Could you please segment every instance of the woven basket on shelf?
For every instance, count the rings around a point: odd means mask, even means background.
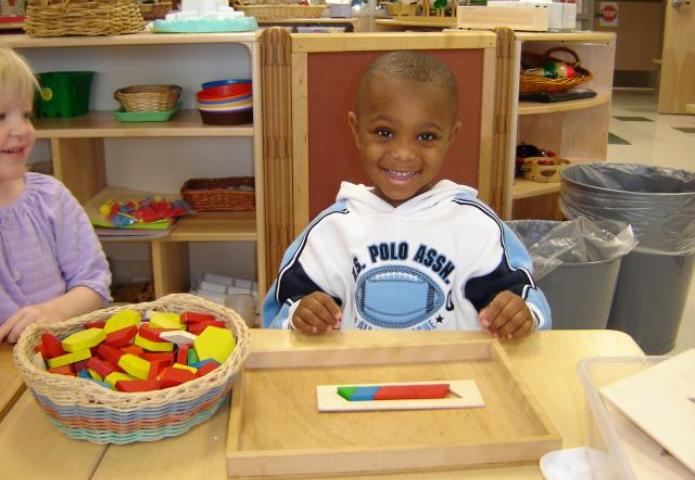
[[[593,76],[589,71],[580,65],[580,59],[576,52],[569,48],[565,47],[556,47],[547,50],[544,54],[538,54],[530,52],[523,52],[522,57],[522,68],[520,76],[520,82],[519,93],[538,93],[542,92],[553,93],[562,92],[591,80]],[[576,77],[554,79],[525,74],[525,70],[532,68],[539,68],[551,61],[560,62],[573,66]],[[571,61],[564,60],[552,55],[558,52],[565,52],[569,54],[573,57]]]
[[[164,19],[168,13],[172,10],[172,2],[159,2],[157,3],[140,3],[139,7],[144,20],[149,21],[160,19]]]
[[[182,92],[182,88],[177,85],[134,85],[119,89],[114,93],[114,97],[120,102],[124,110],[130,112],[142,112],[165,111],[172,110],[175,106]]]
[[[53,325],[32,324],[22,334],[14,350],[14,360],[26,384],[53,424],[62,432],[72,438],[87,440],[96,443],[124,444],[139,441],[150,441],[181,434],[212,416],[226,401],[235,378],[250,350],[250,332],[241,317],[232,310],[189,294],[172,294],[153,302],[109,308]],[[115,313],[125,309],[133,309],[143,313],[147,310],[174,312],[190,311],[213,314],[218,319],[223,321],[236,337],[236,346],[227,360],[217,368],[197,379],[167,389],[136,393],[121,392],[108,389],[90,380],[50,373],[33,365],[32,357],[44,331],[62,338],[82,329],[85,323],[106,319]]]
[[[138,6],[134,0],[29,0],[26,10],[26,18],[24,24],[24,30],[28,35],[38,37],[56,37],[70,35],[82,35],[91,36],[124,34],[138,32],[144,30],[144,22]]]
[[[252,16],[259,20],[285,19],[292,18],[319,18],[328,5],[304,5],[275,3],[257,4],[251,5],[242,0],[234,2],[234,9],[243,12],[248,16]]]
[[[229,177],[227,178],[200,178],[187,180],[181,188],[182,197],[194,211],[251,211],[255,209],[254,177]]]
[[[388,15],[393,16],[414,16],[417,14],[418,4],[416,3],[409,4],[405,4],[398,2],[385,2],[381,4],[386,6],[387,11]]]

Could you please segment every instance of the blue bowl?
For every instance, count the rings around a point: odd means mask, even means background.
[[[201,85],[203,90],[212,87],[225,85],[241,83],[252,83],[251,79],[224,79],[222,80],[218,80],[214,81],[206,82]]]

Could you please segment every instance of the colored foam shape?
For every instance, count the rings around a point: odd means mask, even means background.
[[[156,380],[161,372],[171,364],[168,361],[164,360],[151,361],[149,374],[148,376],[148,380]]]
[[[150,362],[137,356],[130,354],[124,354],[119,360],[119,365],[125,372],[138,379],[145,380],[148,378],[150,367]]]
[[[91,380],[92,378],[89,373],[86,369],[84,369],[80,371],[79,372],[77,375],[78,377]]]
[[[137,334],[134,341],[135,345],[139,346],[148,351],[153,352],[172,352],[174,344],[167,342],[156,341],[149,340]]]
[[[187,365],[191,365],[200,361],[197,354],[194,348],[189,347],[188,354]]]
[[[126,381],[120,381],[116,382],[115,386],[117,390],[125,392],[143,392],[147,391],[158,390],[160,386],[158,381],[154,380],[130,380]]]
[[[211,358],[221,364],[225,362],[233,350],[236,344],[236,340],[231,331],[223,328],[209,326],[198,337],[194,342],[194,346],[196,354],[199,360],[203,360]]]
[[[102,382],[103,380],[103,376],[102,376],[94,370],[89,368],[86,369],[86,370],[89,375],[90,378],[97,381]]]
[[[150,327],[154,328],[171,329],[181,329],[182,325],[179,316],[179,314],[167,312],[156,312],[149,318]]]
[[[187,370],[171,367],[166,367],[160,374],[158,378],[160,382],[161,388],[167,388],[179,385],[197,378],[195,374]]]
[[[85,329],[92,328],[98,328],[103,329],[105,325],[106,321],[102,320],[97,321],[85,323],[84,326]]]
[[[143,347],[136,345],[128,345],[120,348],[120,351],[124,354],[131,354],[140,357],[144,352]]]
[[[73,364],[73,368],[75,372],[79,372],[82,370],[86,369],[88,361],[89,360],[83,360]],[[90,353],[91,355],[91,350]]]
[[[103,379],[105,382],[110,385],[111,388],[115,388],[115,384],[120,381],[127,381],[136,380],[135,378],[127,374],[119,372],[113,372]]]
[[[187,365],[188,364],[188,356],[189,348],[191,348],[187,345],[180,345],[176,353],[176,363]]]
[[[134,337],[138,333],[138,328],[132,324],[131,326],[107,334],[104,343],[118,348],[123,347],[129,345]]]
[[[139,326],[141,319],[140,314],[134,310],[123,310],[111,316],[106,322],[104,326],[104,330],[106,334],[132,326]]]
[[[211,363],[215,365],[215,366],[219,366],[219,363],[212,359],[207,359],[205,360],[197,361],[188,363],[188,365],[198,369],[202,368],[203,366]]]
[[[118,349],[112,346],[104,344],[101,344],[97,349],[98,355],[103,359],[109,362],[113,368],[118,365],[118,361],[123,353]]]
[[[44,359],[48,359],[60,356],[66,353],[63,348],[61,340],[57,337],[49,333],[41,333],[41,351],[44,357]]]
[[[357,389],[357,387],[351,386],[345,386],[341,387],[338,387],[337,392],[338,394],[346,400],[350,401],[353,394]]]
[[[141,357],[151,362],[159,361],[163,361],[167,362],[167,365],[171,365],[174,361],[174,355],[173,351],[171,352],[144,352]]]
[[[84,350],[80,350],[49,359],[47,360],[49,369],[54,368],[60,367],[66,365],[73,364],[90,358],[91,354],[90,350],[86,349]]]
[[[174,368],[184,369],[196,374],[198,369],[194,367],[183,364],[177,363],[175,363],[171,366]]]
[[[423,384],[421,385],[393,385],[381,386],[374,396],[374,400],[393,400],[416,399],[432,399],[445,398],[449,391],[449,384]]]
[[[142,337],[149,340],[158,342],[162,341],[159,335],[166,330],[164,329],[151,327],[149,324],[144,324],[139,327],[138,334]]]
[[[196,374],[197,377],[200,377],[216,369],[219,365],[217,362],[213,361],[209,361],[209,363],[206,363],[199,368]]]
[[[91,328],[86,330],[81,330],[70,335],[62,340],[63,349],[68,352],[75,352],[79,350],[89,349],[100,344],[105,339],[106,335],[103,329]]]
[[[374,396],[380,387],[378,386],[358,386],[355,390],[350,396],[350,401],[370,401],[374,399]]]
[[[197,337],[196,335],[183,330],[175,330],[173,331],[167,331],[160,334],[160,339],[179,345],[191,345]]]
[[[182,322],[187,323],[191,323],[205,321],[214,321],[215,319],[214,315],[195,312],[187,312],[189,311],[180,313],[180,318]]]
[[[212,326],[222,328],[226,328],[225,322],[216,320],[217,321],[203,321],[190,324],[188,330],[191,334],[200,335],[207,327]]]
[[[64,365],[58,367],[48,368],[48,372],[55,374],[59,374],[71,376],[75,376],[75,374],[71,365]]]

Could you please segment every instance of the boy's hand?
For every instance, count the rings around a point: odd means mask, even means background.
[[[482,325],[494,336],[498,338],[510,339],[518,339],[527,336],[533,329],[534,321],[531,312],[523,299],[517,295],[509,291],[503,291],[495,296],[491,303],[480,312],[479,318]]]
[[[17,311],[4,322],[0,327],[0,342],[5,340],[10,343],[16,343],[20,335],[25,328],[33,323],[39,322],[48,324],[56,322],[61,320],[60,316],[54,310],[43,304],[36,304],[23,307]]]
[[[294,312],[290,321],[294,328],[305,333],[312,334],[322,334],[335,329],[339,328],[342,315],[340,308],[330,296],[323,292],[313,292],[302,299],[299,305]]]

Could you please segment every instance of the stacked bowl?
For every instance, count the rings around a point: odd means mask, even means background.
[[[198,108],[202,118],[203,123],[219,125],[235,125],[251,123],[253,119],[252,84],[250,79],[227,79],[203,83],[201,91],[197,93]]]

